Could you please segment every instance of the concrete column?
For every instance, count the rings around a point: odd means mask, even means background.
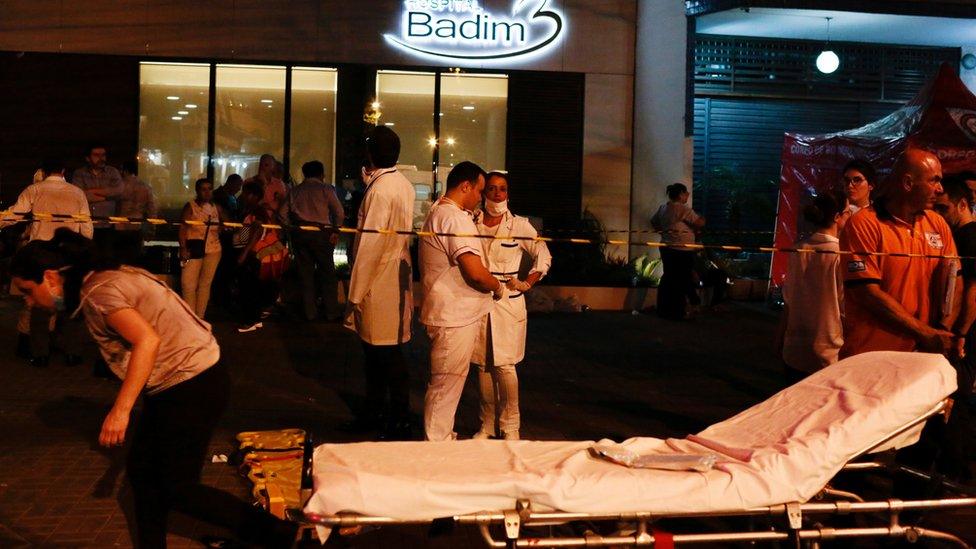
[[[634,119],[634,149],[630,230],[650,230],[650,218],[662,202],[666,200],[665,189],[668,184],[681,181],[691,188],[692,141],[684,136],[686,103],[686,60],[687,26],[683,3],[675,0],[649,0],[638,2],[638,26],[636,53]],[[645,247],[632,246],[631,258],[652,251]],[[657,240],[657,236],[645,234],[633,234],[631,239]]]

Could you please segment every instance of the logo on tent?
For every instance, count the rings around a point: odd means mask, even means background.
[[[972,141],[976,141],[976,111],[960,109],[947,109],[952,118],[967,137]]]

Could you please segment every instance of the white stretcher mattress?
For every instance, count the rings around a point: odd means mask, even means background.
[[[955,372],[942,356],[917,353],[873,352],[849,358],[821,371],[733,417],[685,439],[632,438],[622,443],[637,453],[718,453],[717,467],[707,472],[631,469],[591,457],[587,450],[594,442],[499,441],[405,442],[326,444],[316,448],[314,456],[314,492],[305,512],[327,515],[347,512],[405,520],[424,520],[512,508],[518,499],[530,500],[534,510],[592,513],[651,512],[656,514],[731,511],[810,499],[851,459],[891,436],[907,423],[924,415],[956,389]]]

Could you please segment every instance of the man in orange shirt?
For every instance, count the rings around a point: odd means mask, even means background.
[[[962,352],[962,335],[954,334],[945,328],[957,311],[944,310],[944,303],[950,303],[949,309],[958,309],[958,299],[946,301],[945,293],[958,273],[958,262],[939,258],[957,254],[949,226],[940,216],[931,210],[937,195],[942,193],[942,169],[938,158],[927,151],[909,149],[899,159],[879,198],[872,207],[863,209],[852,217],[841,237],[841,249],[845,251],[880,252],[888,254],[917,254],[931,257],[902,257],[887,255],[854,254],[847,257],[844,332],[845,343],[840,353],[842,358],[870,351],[925,351],[946,354]]]

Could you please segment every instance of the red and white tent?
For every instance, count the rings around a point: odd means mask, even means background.
[[[885,177],[900,154],[907,148],[919,148],[931,151],[941,159],[944,174],[976,169],[976,98],[959,78],[954,68],[945,63],[934,78],[928,82],[915,98],[889,116],[862,127],[830,134],[817,135],[785,133],[782,157],[779,200],[775,230],[775,247],[792,247],[806,228],[802,219],[802,207],[818,192],[839,183],[843,166],[853,158],[869,160],[879,173],[879,179]],[[786,273],[787,253],[775,253],[771,269],[771,282],[774,287],[781,286]]]

